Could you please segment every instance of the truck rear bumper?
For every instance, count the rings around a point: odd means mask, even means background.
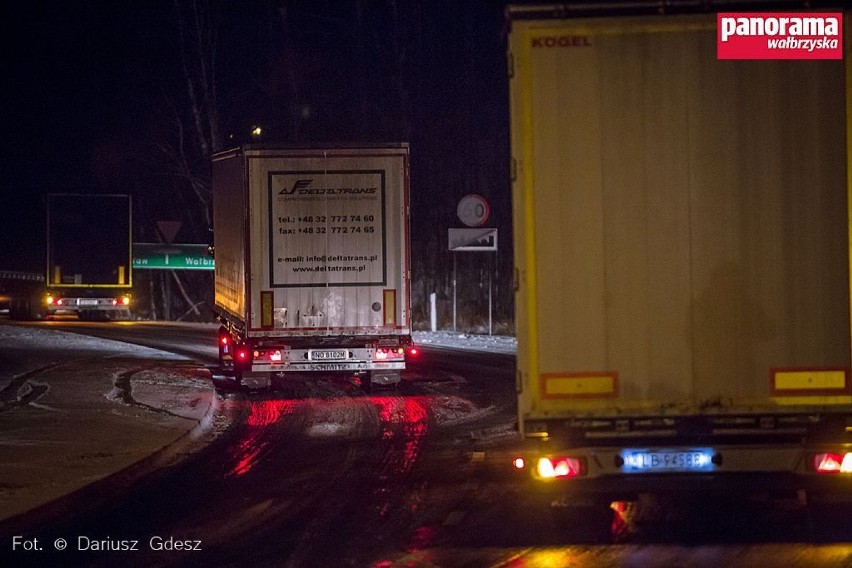
[[[293,363],[285,365],[275,365],[253,364],[250,372],[255,373],[278,374],[289,373],[341,372],[354,372],[352,373],[386,370],[405,370],[405,361],[385,363],[362,361],[350,361],[348,362],[329,362]]]
[[[265,387],[272,386],[273,381],[285,381],[293,379],[314,377],[319,378],[323,375],[335,374],[368,375],[361,381],[368,381],[373,384],[389,386],[399,383],[401,379],[401,373],[405,368],[405,362],[378,364],[362,362],[357,363],[353,362],[345,364],[324,363],[320,364],[291,365],[275,370],[270,370],[268,366],[254,365],[252,370],[243,371],[241,377],[241,383],[248,386]]]
[[[588,504],[636,500],[643,494],[678,496],[699,495],[703,498],[726,500],[772,499],[811,502],[852,502],[852,480],[835,476],[821,476],[775,472],[725,473],[708,475],[662,474],[636,476],[630,475],[610,475],[588,479],[557,480],[544,482],[529,477],[528,491],[550,501],[555,501],[566,504]]]
[[[552,498],[589,499],[596,501],[631,500],[644,493],[668,494],[697,492],[728,497],[739,495],[766,495],[772,497],[802,499],[802,495],[832,495],[852,498],[852,472],[817,472],[817,456],[828,454],[843,455],[850,450],[842,440],[834,443],[742,445],[722,444],[668,445],[664,446],[560,447],[550,443],[534,444],[517,453],[517,457],[523,457],[526,466],[520,471],[527,476],[532,490]],[[543,477],[537,468],[541,457],[557,463],[561,460],[571,465],[568,474],[562,477]]]

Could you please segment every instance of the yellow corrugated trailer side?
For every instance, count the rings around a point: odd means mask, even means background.
[[[518,348],[519,425],[524,436],[546,442],[544,449],[579,448],[588,476],[622,475],[624,451],[684,453],[699,446],[726,463],[709,467],[716,472],[780,471],[803,472],[809,469],[806,443],[819,423],[831,443],[851,443],[852,383],[850,379],[850,147],[852,112],[848,47],[846,61],[717,60],[716,14],[587,18],[555,17],[529,18],[529,7],[508,10],[508,40]],[[758,453],[740,454],[747,441]]]

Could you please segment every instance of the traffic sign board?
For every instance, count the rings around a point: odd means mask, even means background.
[[[448,231],[448,240],[449,250],[454,251],[497,251],[497,228],[472,229],[450,228]]]
[[[457,215],[462,222],[469,227],[478,227],[484,224],[489,217],[490,209],[486,199],[476,194],[470,194],[461,199],[457,207]]]
[[[186,270],[214,270],[214,259],[208,254],[208,245],[202,244],[175,244],[153,243],[134,243],[132,251],[133,269]]]

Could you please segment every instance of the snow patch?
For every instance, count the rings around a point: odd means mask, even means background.
[[[451,427],[460,425],[478,420],[497,412],[496,407],[492,406],[484,408],[480,408],[476,406],[469,400],[454,396],[439,397],[432,401],[431,410],[435,423],[436,427]]]
[[[310,426],[306,431],[306,435],[310,437],[323,438],[342,437],[347,435],[351,432],[351,428],[345,424],[337,422],[325,422],[323,423],[316,423]]]
[[[413,331],[412,336],[415,345],[442,347],[464,350],[489,352],[493,353],[516,354],[517,342],[516,337],[505,336],[472,334],[447,331],[426,332],[420,331]]]

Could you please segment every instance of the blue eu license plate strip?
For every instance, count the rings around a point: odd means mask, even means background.
[[[623,463],[622,468],[625,473],[680,472],[705,472],[714,470],[716,466],[713,462],[714,450],[707,448],[698,448],[683,450],[649,450],[633,449],[621,451],[621,456]]]

